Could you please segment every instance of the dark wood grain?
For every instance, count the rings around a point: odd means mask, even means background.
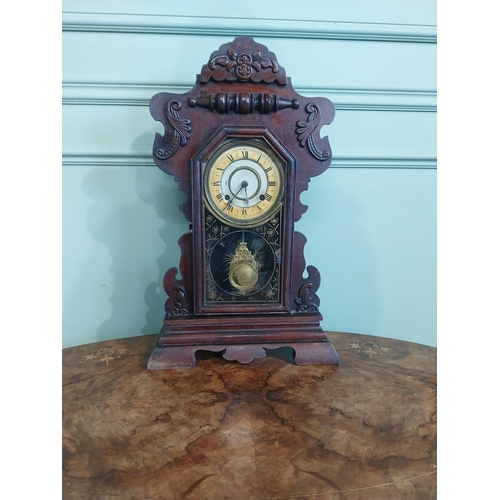
[[[341,365],[300,365],[293,364],[291,348],[276,349],[246,365],[225,360],[219,353],[200,352],[194,369],[188,370],[148,371],[146,365],[156,336],[146,336],[86,345],[63,350],[63,499],[108,499],[203,500],[230,499],[407,500],[436,499],[436,349],[426,346],[378,337],[328,332],[328,337],[340,353]]]
[[[296,92],[274,53],[249,36],[240,36],[212,52],[192,88],[184,94],[161,92],[150,98],[150,110],[152,117],[163,125],[164,134],[155,133],[152,153],[155,164],[166,174],[172,175],[187,198],[179,207],[192,227],[179,241],[181,253],[179,268],[167,269],[163,282],[166,294],[165,315],[157,343],[150,359],[149,368],[157,370],[191,366],[195,347],[200,345],[227,346],[233,353],[240,352],[243,363],[255,353],[264,353],[267,344],[288,345],[294,349],[299,360],[310,363],[338,363],[338,355],[321,328],[320,300],[317,293],[321,281],[319,271],[313,266],[307,266],[304,254],[306,237],[295,230],[295,224],[308,209],[299,199],[312,178],[324,173],[330,165],[332,154],[328,137],[321,137],[321,128],[331,123],[335,116],[335,106],[327,98],[301,96]],[[211,302],[207,300],[206,281],[210,275],[205,236],[204,166],[225,141],[235,139],[247,141],[260,140],[281,159],[284,182],[279,248],[275,250],[275,260],[280,263],[276,277],[279,300],[263,299],[238,303],[230,299]],[[245,324],[253,327],[260,340],[246,337]],[[236,323],[222,320],[235,317],[240,320]],[[279,322],[272,314],[281,314]],[[209,315],[214,321],[206,321]]]

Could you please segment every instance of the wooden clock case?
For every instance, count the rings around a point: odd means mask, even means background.
[[[328,99],[304,97],[297,94],[273,53],[250,37],[238,37],[211,54],[209,62],[204,65],[193,88],[185,94],[159,93],[150,100],[150,110],[153,118],[164,125],[165,135],[156,134],[153,147],[154,162],[164,172],[174,176],[180,190],[186,194],[186,201],[178,207],[189,222],[191,230],[180,238],[181,257],[179,268],[171,268],[166,272],[163,283],[167,296],[163,326],[148,363],[148,369],[155,370],[192,367],[196,362],[195,352],[199,350],[223,352],[224,358],[244,363],[266,355],[266,350],[287,346],[294,349],[296,364],[338,364],[338,354],[327,338],[320,325],[319,299],[316,292],[320,284],[320,274],[314,266],[306,266],[304,255],[305,237],[294,229],[294,225],[308,208],[300,202],[300,194],[307,189],[310,178],[324,172],[329,166],[331,154],[328,138],[321,138],[319,134],[321,127],[332,122],[336,110]],[[286,163],[285,179],[286,189],[283,204],[283,229],[281,300],[279,304],[249,303],[239,307],[224,302],[208,308],[204,302],[202,289],[205,277],[203,238],[203,192],[201,171],[205,160],[224,141],[231,138],[258,139],[270,146]]]

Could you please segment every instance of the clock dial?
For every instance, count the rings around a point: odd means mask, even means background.
[[[283,162],[262,143],[255,140],[232,141],[219,148],[211,157],[205,165],[204,178],[204,193],[208,208],[218,217],[230,223],[241,227],[261,224],[273,216],[282,203],[284,186],[283,181]]]

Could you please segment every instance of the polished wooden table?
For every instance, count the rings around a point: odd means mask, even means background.
[[[295,366],[290,347],[269,351],[266,357],[245,365],[224,360],[220,354],[201,352],[194,369],[147,372],[146,365],[157,336],[145,336],[84,345],[63,350],[63,498],[83,500],[109,499],[196,500],[235,499],[401,500],[436,499],[436,348],[380,337],[330,332],[328,336],[339,353],[340,365]]]

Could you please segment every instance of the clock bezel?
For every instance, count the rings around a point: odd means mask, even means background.
[[[295,183],[296,161],[293,156],[268,127],[251,127],[227,126],[221,125],[198,153],[191,160],[192,176],[192,211],[193,231],[203,237],[195,239],[193,250],[193,267],[196,275],[204,278],[194,283],[194,315],[239,314],[284,313],[290,313],[292,306],[290,302],[290,286],[292,263],[288,258],[283,259],[281,269],[281,297],[280,302],[214,303],[207,300],[205,287],[206,273],[204,224],[205,219],[204,182],[204,172],[203,165],[220,149],[228,142],[235,139],[242,142],[259,140],[265,143],[266,147],[279,159],[284,169],[282,173],[283,193],[281,204],[277,206],[273,213],[282,209],[282,255],[291,255],[293,228],[294,224],[292,207],[295,194]],[[246,226],[247,230],[261,225],[266,221],[259,221],[255,226]],[[243,229],[237,225],[228,224],[232,227]]]
[[[284,187],[284,177],[286,168],[282,159],[276,155],[274,151],[268,146],[267,142],[257,139],[243,139],[236,138],[225,140],[210,156],[202,166],[203,170],[203,194],[205,198],[207,207],[215,217],[226,222],[233,227],[250,228],[263,224],[269,220],[276,214],[283,203]],[[234,203],[235,215],[232,216],[221,208],[211,192],[212,190],[208,185],[209,178],[212,177],[212,171],[217,169],[220,170],[217,166],[221,157],[229,154],[236,149],[243,149],[245,148],[259,150],[262,154],[266,156],[276,168],[276,173],[275,177],[278,191],[276,199],[271,203],[262,198],[262,203],[254,203],[249,209],[251,211],[254,205],[264,205],[259,207],[265,211],[262,214],[247,218],[243,216],[236,216],[238,209],[243,208],[238,203]],[[230,163],[225,167],[225,171],[221,174],[221,179],[225,177],[227,171],[239,164],[243,165],[238,169],[243,169],[246,162],[257,164],[265,177],[264,166],[252,159],[236,159]],[[225,204],[222,198],[222,186],[220,190],[221,203]],[[269,192],[270,183],[265,191]]]

